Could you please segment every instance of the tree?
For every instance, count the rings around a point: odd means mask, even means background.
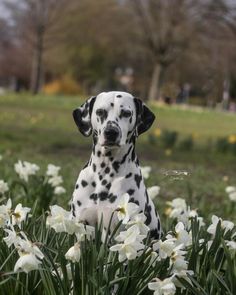
[[[15,3],[4,2],[7,8],[11,14],[11,17],[19,34],[18,39],[21,43],[23,40],[30,44],[32,51],[32,60],[31,85],[31,89],[34,94],[38,93],[41,87],[43,80],[43,59],[44,53],[47,48],[52,42],[52,31],[55,36],[55,30],[58,33],[57,27],[60,21],[60,17],[62,16],[65,11],[65,7],[68,7],[69,5],[65,6],[66,2],[65,0],[23,0],[19,3],[13,2]]]

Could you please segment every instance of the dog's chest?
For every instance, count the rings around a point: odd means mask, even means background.
[[[138,201],[141,206],[143,205],[145,190],[140,170],[134,163],[129,163],[129,165],[124,165],[120,167],[118,171],[116,171],[116,167],[112,167],[115,165],[106,165],[102,163],[93,162],[89,166],[82,170],[78,178],[73,196],[73,198],[78,200],[79,207],[88,207],[96,205],[109,206],[115,206],[119,201],[119,197],[125,193],[128,193],[133,200],[134,201]]]

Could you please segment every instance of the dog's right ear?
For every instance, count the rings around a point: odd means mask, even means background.
[[[94,96],[90,98],[83,104],[78,108],[73,111],[73,117],[76,124],[79,130],[84,136],[88,136],[91,135],[92,132],[91,117],[92,112],[94,103],[96,99],[96,96]]]

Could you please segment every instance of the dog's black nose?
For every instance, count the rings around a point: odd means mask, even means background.
[[[119,135],[119,130],[118,128],[113,126],[108,126],[110,127],[106,127],[105,131],[104,129],[104,134],[107,141],[111,142],[115,142],[117,139]]]

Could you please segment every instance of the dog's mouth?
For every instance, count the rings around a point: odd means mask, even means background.
[[[103,143],[102,146],[106,148],[111,148],[120,147],[120,144],[119,144],[115,142],[111,142],[107,141]]]

